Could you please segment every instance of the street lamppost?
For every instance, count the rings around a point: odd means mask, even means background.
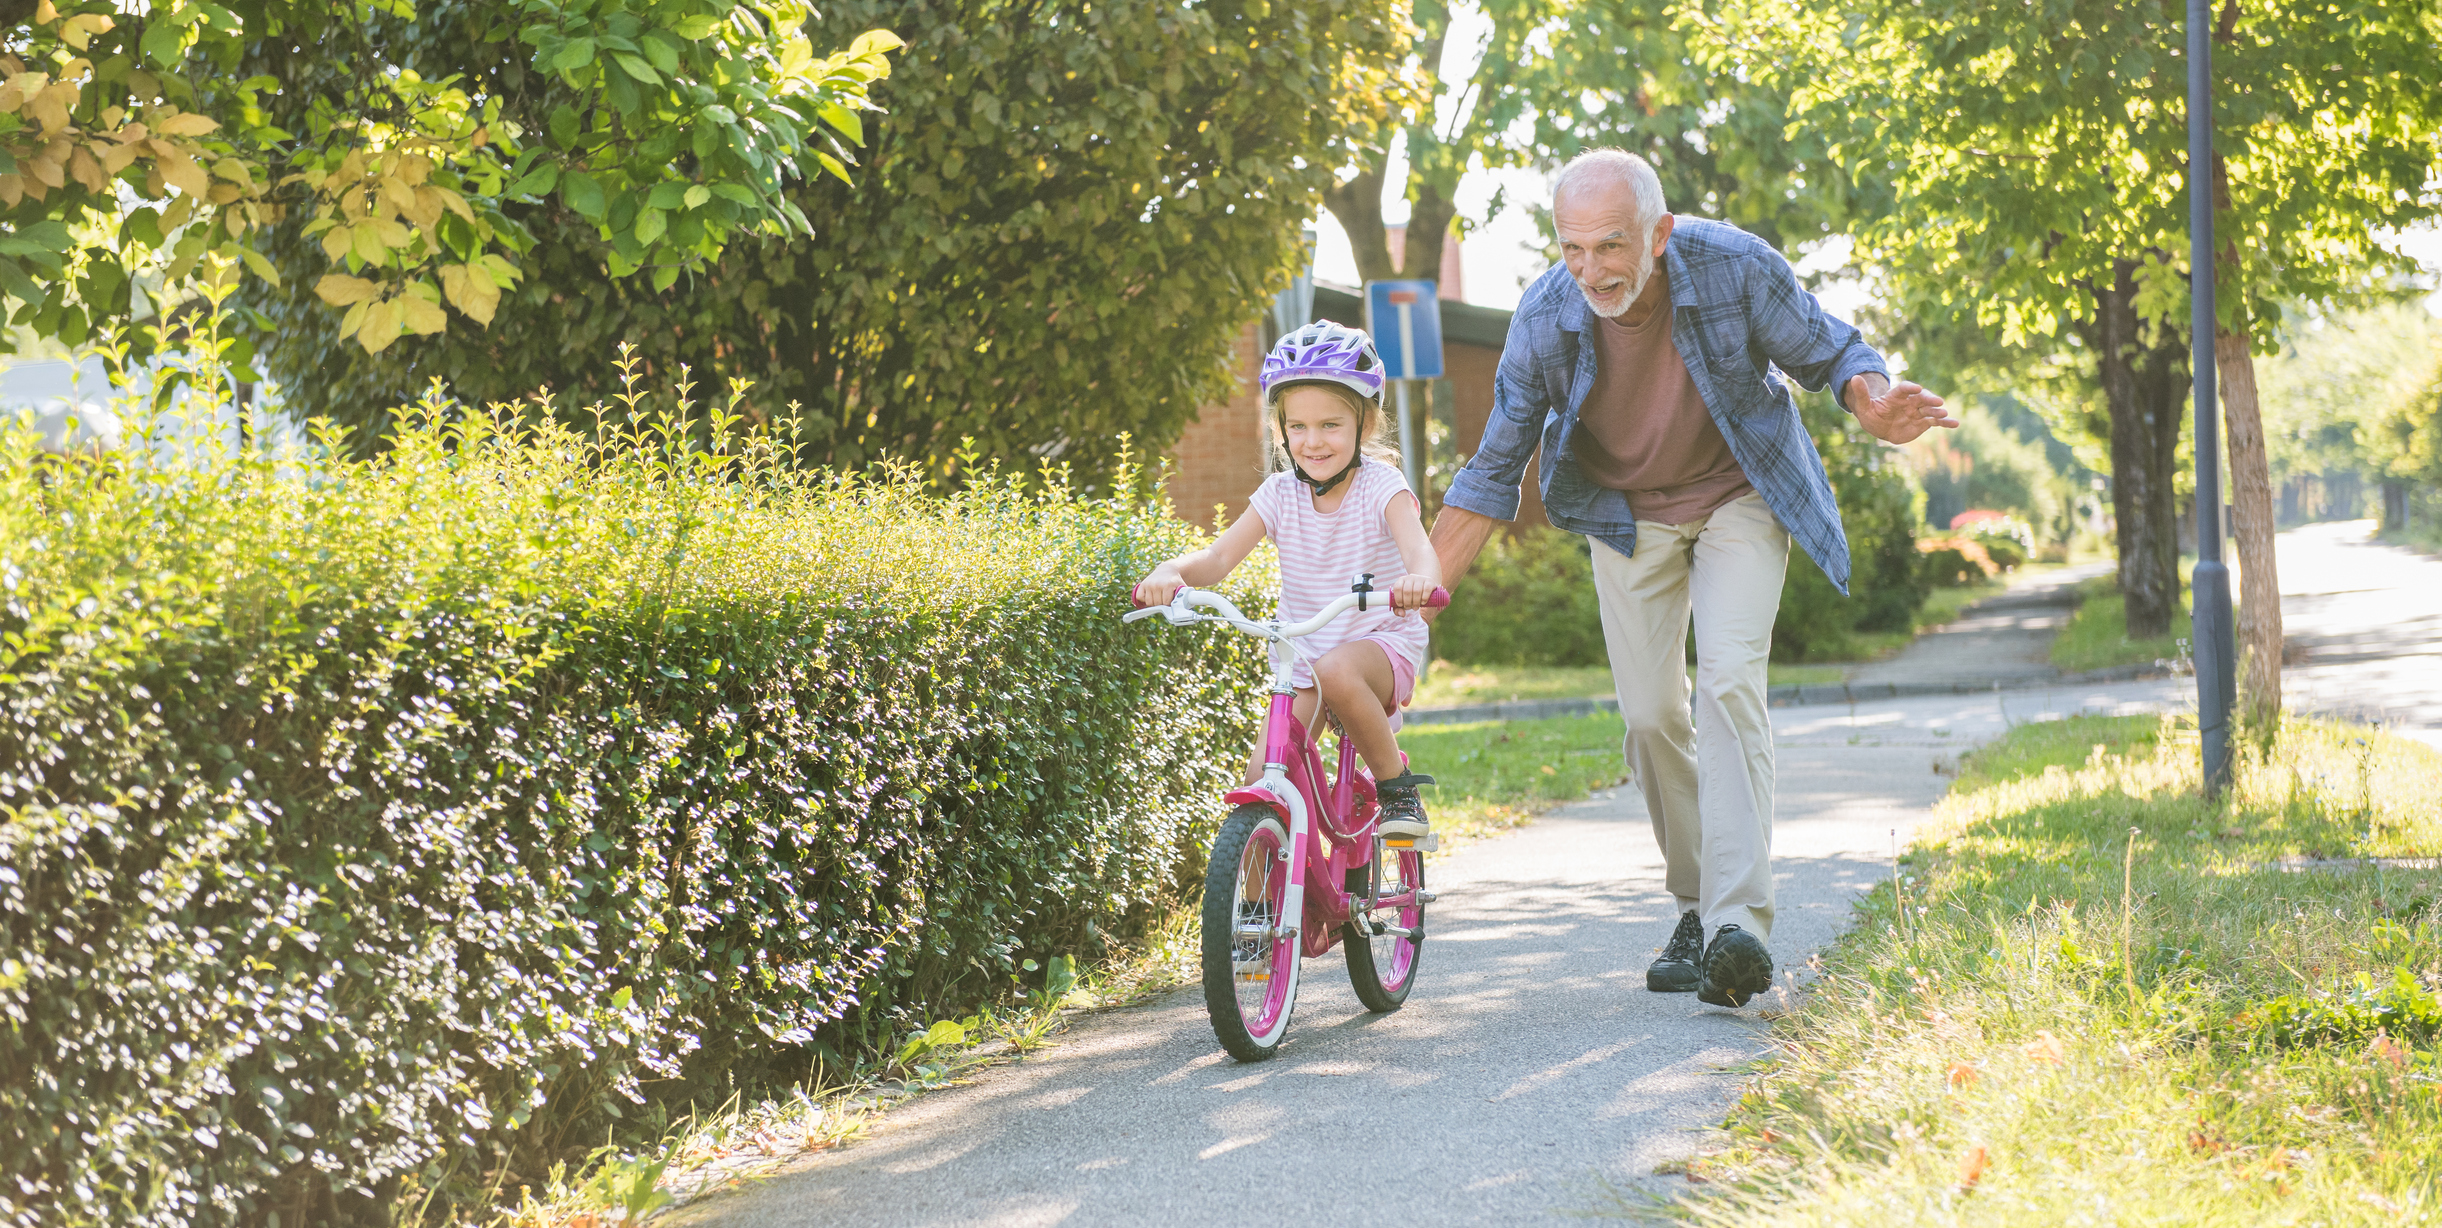
[[[2187,174],[2190,199],[2194,442],[2196,461],[2195,501],[2198,559],[2192,573],[2192,649],[2197,684],[2204,793],[2216,798],[2231,777],[2230,721],[2235,699],[2235,645],[2228,571],[2224,563],[2214,352],[2216,326],[2212,186],[2211,17],[2209,0],[2187,0],[2189,158]]]

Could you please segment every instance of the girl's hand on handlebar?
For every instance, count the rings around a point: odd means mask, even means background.
[[[1392,605],[1403,617],[1410,616],[1425,606],[1439,586],[1430,578],[1410,572],[1395,582],[1392,587]]]
[[[1170,604],[1185,583],[1173,563],[1166,562],[1160,565],[1132,590],[1132,599],[1138,608]]]

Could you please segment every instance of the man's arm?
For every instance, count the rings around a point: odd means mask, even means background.
[[[1891,382],[1882,356],[1866,344],[1856,327],[1827,313],[1815,298],[1800,287],[1788,262],[1774,253],[1760,253],[1752,262],[1747,299],[1751,338],[1770,361],[1810,391],[1830,386],[1836,399],[1871,434],[1893,444],[1910,442],[1935,425],[1956,428],[1960,423],[1945,412],[1943,400],[1910,381]]]
[[[1439,564],[1442,586],[1455,591],[1457,582],[1471,566],[1472,562],[1502,522],[1485,515],[1446,505],[1437,517],[1431,533],[1431,544]],[[1423,613],[1428,623],[1439,617],[1440,609],[1429,609]]]
[[[1431,540],[1440,567],[1443,585],[1453,591],[1499,523],[1515,520],[1521,499],[1525,469],[1539,447],[1543,423],[1550,410],[1549,396],[1532,358],[1533,323],[1524,311],[1514,316],[1495,377],[1494,401],[1479,448],[1454,478],[1433,525]],[[1440,610],[1425,611],[1428,622],[1438,617]]]
[[[1479,447],[1457,473],[1444,496],[1442,518],[1455,508],[1500,521],[1516,519],[1525,469],[1535,455],[1551,404],[1532,351],[1536,332],[1553,326],[1531,315],[1524,305],[1514,314],[1495,373],[1494,400]],[[1445,584],[1458,578],[1444,559]]]

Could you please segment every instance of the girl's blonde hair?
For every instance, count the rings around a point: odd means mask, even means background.
[[[1289,470],[1294,464],[1285,447],[1285,409],[1282,403],[1285,393],[1295,388],[1314,387],[1335,395],[1357,415],[1357,431],[1360,452],[1366,457],[1397,467],[1401,465],[1401,455],[1387,433],[1387,417],[1379,403],[1342,384],[1327,380],[1309,380],[1279,385],[1271,391],[1266,408],[1269,427],[1265,437],[1265,474]]]

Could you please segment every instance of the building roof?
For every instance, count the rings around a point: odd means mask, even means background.
[[[1506,310],[1445,300],[1438,303],[1445,343],[1469,345],[1499,350],[1505,342],[1512,313]],[[1363,292],[1358,288],[1317,281],[1314,287],[1313,313],[1315,317],[1357,328],[1365,327]]]

